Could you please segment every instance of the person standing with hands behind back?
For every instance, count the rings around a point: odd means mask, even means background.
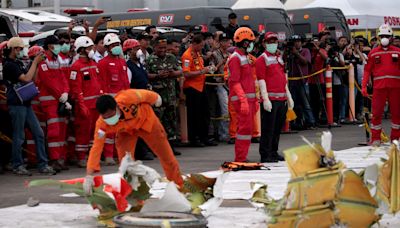
[[[31,173],[24,167],[22,153],[22,145],[25,141],[24,132],[25,124],[28,125],[33,135],[36,146],[36,150],[38,161],[39,173],[54,175],[55,171],[50,167],[48,165],[48,160],[45,148],[45,140],[43,131],[40,126],[39,122],[31,106],[31,101],[26,101],[22,103],[18,100],[13,88],[17,84],[30,82],[35,78],[38,66],[39,63],[45,59],[43,53],[36,56],[33,61],[29,70],[27,71],[22,63],[18,59],[23,57],[23,52],[24,44],[21,38],[17,37],[13,37],[8,41],[7,48],[4,52],[5,59],[3,69],[4,80],[8,81],[7,92],[7,102],[12,122],[13,133],[12,154],[12,158],[13,172],[18,175],[31,175]]]

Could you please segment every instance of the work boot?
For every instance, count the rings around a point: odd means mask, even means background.
[[[136,157],[135,155],[135,159],[140,160],[154,160],[154,156],[153,153],[149,152],[147,152],[144,154]]]
[[[59,172],[61,172],[62,168],[60,164],[59,165],[58,160],[52,160],[52,162],[51,160],[49,164],[52,168],[52,169],[58,173]]]
[[[105,165],[108,166],[112,166],[116,165],[116,163],[114,159],[115,158],[110,157],[106,157],[105,160]]]
[[[377,140],[373,141],[370,145],[373,147],[379,147],[381,145],[381,141],[380,140]]]
[[[64,159],[59,159],[58,162],[59,163],[62,170],[69,170],[68,165],[67,167],[66,163]]]
[[[252,137],[251,142],[252,143],[260,143],[260,137]]]
[[[204,140],[202,143],[206,146],[216,146],[219,144],[215,142],[216,141],[210,140]]]
[[[175,150],[175,148],[172,148],[173,152],[174,155],[177,156],[181,155],[181,152]]]
[[[277,153],[272,157],[278,161],[285,161],[284,157],[283,157]]]
[[[19,175],[28,176],[32,176],[32,173],[27,170],[23,165],[18,166],[15,170],[14,168],[13,172],[14,174]]]
[[[45,175],[56,175],[56,171],[51,167],[47,165],[45,167],[39,170],[39,173]]]
[[[205,147],[205,145],[201,142],[197,140],[196,141],[190,142],[190,146],[193,147]]]
[[[235,138],[230,138],[227,143],[230,144],[235,144]]]
[[[87,163],[85,159],[81,160],[80,159],[77,163],[77,166],[80,168],[86,168]]]

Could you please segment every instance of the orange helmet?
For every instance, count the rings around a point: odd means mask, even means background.
[[[28,57],[30,58],[35,57],[38,53],[43,52],[44,52],[44,49],[41,47],[36,45],[31,47],[30,47],[28,51]]]
[[[138,42],[136,39],[128,39],[124,41],[123,46],[123,50],[124,52],[129,49],[131,49],[135,47],[140,46],[139,40]]]
[[[238,43],[244,40],[254,41],[255,39],[255,37],[253,31],[249,28],[245,27],[241,27],[237,29],[234,34],[234,42],[237,43]]]

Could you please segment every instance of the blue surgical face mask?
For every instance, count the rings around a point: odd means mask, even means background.
[[[69,52],[71,47],[71,45],[66,43],[64,43],[61,47],[60,51],[65,54]]]
[[[24,51],[22,50],[16,54],[16,58],[21,59],[24,57]]]
[[[57,44],[56,43],[53,47],[53,50],[52,51],[54,55],[58,55],[60,53],[61,49],[61,45]]]
[[[111,49],[111,53],[116,56],[120,55],[124,52],[123,51],[121,46],[116,46]]]
[[[118,123],[120,116],[120,112],[117,110],[115,115],[112,117],[105,119],[103,119],[106,123],[107,124],[111,126],[116,125]]]
[[[274,54],[276,53],[278,46],[278,44],[276,43],[272,43],[270,44],[266,44],[266,49],[269,53]]]

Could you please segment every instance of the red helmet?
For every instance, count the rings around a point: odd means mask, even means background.
[[[278,35],[276,33],[272,32],[267,32],[264,37],[265,40],[274,39],[278,39]]]
[[[41,47],[36,45],[31,47],[30,47],[28,51],[28,57],[30,58],[35,57],[38,53],[43,52],[44,52],[44,49]]]
[[[129,49],[131,49],[135,47],[140,46],[139,40],[138,42],[136,39],[128,39],[124,41],[123,46],[123,50],[124,52]]]
[[[7,45],[8,41],[4,41],[0,43],[0,50],[1,50],[7,47]]]

